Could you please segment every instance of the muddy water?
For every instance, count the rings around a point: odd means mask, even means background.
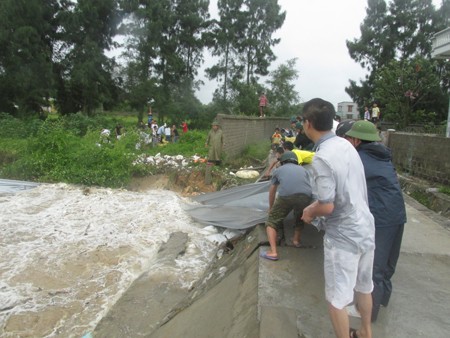
[[[218,231],[214,228],[201,226],[192,221],[182,208],[183,198],[172,192],[164,190],[153,190],[145,192],[134,192],[123,190],[99,189],[88,189],[62,184],[43,185],[34,189],[7,196],[0,196],[0,337],[79,337],[92,330],[124,292],[143,272],[151,270],[156,277],[161,266],[156,257],[161,245],[168,240],[172,233],[179,232],[187,235],[186,248],[182,255],[175,258],[175,263],[170,268],[180,289],[189,289],[202,274],[218,245],[209,238]],[[166,272],[161,271],[161,279]]]

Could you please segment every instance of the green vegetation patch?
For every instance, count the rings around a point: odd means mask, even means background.
[[[157,155],[182,155],[187,158],[195,155],[206,158],[207,150],[204,145],[207,131],[198,131],[192,130],[185,134],[181,134],[178,142],[155,146],[151,144],[145,145],[142,132],[150,132],[137,129],[129,117],[111,116],[105,116],[88,117],[82,114],[73,115],[54,118],[41,121],[37,119],[31,120],[23,120],[4,115],[0,115],[0,123],[5,126],[0,135],[0,177],[14,179],[48,182],[59,182],[110,187],[121,187],[127,185],[133,176],[143,176],[163,172],[166,168],[159,168],[136,161],[139,157]],[[124,133],[120,139],[116,139],[113,128],[118,124],[122,125]],[[101,129],[107,129],[111,131],[109,136],[101,136]]]
[[[448,186],[443,186],[439,188],[439,192],[450,196],[450,187]]]

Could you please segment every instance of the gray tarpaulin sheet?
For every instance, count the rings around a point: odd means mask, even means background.
[[[235,187],[226,190],[200,195],[191,199],[201,204],[191,204],[187,205],[186,210],[192,218],[202,224],[234,229],[246,229],[260,223],[264,223],[267,219],[267,211],[269,207],[268,198],[268,193],[270,185],[270,181],[265,182],[261,182]]]
[[[221,191],[196,196],[192,198],[197,204],[188,204],[185,208],[192,218],[202,224],[234,229],[246,229],[260,223],[264,223],[267,219],[267,211],[269,207],[268,200],[268,193],[270,185],[269,181],[244,185]],[[0,179],[0,194],[11,194],[38,186],[40,183]]]
[[[0,179],[0,194],[11,194],[15,193],[19,191],[30,189],[35,187],[39,185],[38,183],[22,181],[12,180]]]

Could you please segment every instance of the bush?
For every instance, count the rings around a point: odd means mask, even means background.
[[[441,192],[442,193],[450,196],[450,187],[448,186],[443,186],[439,188],[439,192]]]
[[[251,144],[246,147],[240,156],[230,160],[230,165],[237,168],[242,167],[255,166],[262,165],[267,158],[270,150],[270,142],[268,139],[267,141],[263,141],[256,144]]]
[[[21,153],[20,159],[5,169],[5,173],[16,178],[49,182],[62,182],[89,185],[97,185],[109,187],[120,187],[128,183],[133,168],[132,163],[135,157],[134,148],[138,138],[137,134],[132,132],[126,134],[119,140],[113,139],[108,143],[101,144],[98,131],[88,131],[86,135],[80,138],[71,131],[66,130],[62,121],[56,121],[49,123],[45,123],[36,137],[29,138],[27,146]]]
[[[208,153],[208,149],[205,147],[205,143],[207,135],[207,131],[201,131],[193,130],[186,133],[180,133],[180,137],[177,143],[169,143],[163,146],[153,148],[148,152],[153,155],[159,153],[166,155],[172,155],[170,156],[181,154],[186,157],[197,155],[202,157],[206,157]]]
[[[0,122],[1,126],[0,131],[0,138],[26,138],[30,136],[36,135],[36,134],[43,122],[36,118],[32,118],[24,120],[19,119],[5,113],[0,113]]]

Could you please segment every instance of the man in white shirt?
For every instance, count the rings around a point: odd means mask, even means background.
[[[315,143],[315,156],[312,163],[313,187],[313,195],[317,196],[317,200],[304,209],[302,219],[307,223],[315,222],[320,218],[319,227],[325,231],[324,240],[324,260],[325,290],[329,313],[336,337],[342,338],[355,337],[372,337],[371,324],[372,300],[371,293],[373,289],[372,274],[375,244],[375,235],[374,220],[368,205],[368,198],[363,164],[357,152],[349,142],[337,136],[331,131],[335,112],[333,105],[329,102],[316,98],[305,103],[303,110],[303,126],[305,134]],[[348,315],[345,307],[353,301],[355,295],[356,305],[361,315],[361,326],[358,330],[350,329]]]

